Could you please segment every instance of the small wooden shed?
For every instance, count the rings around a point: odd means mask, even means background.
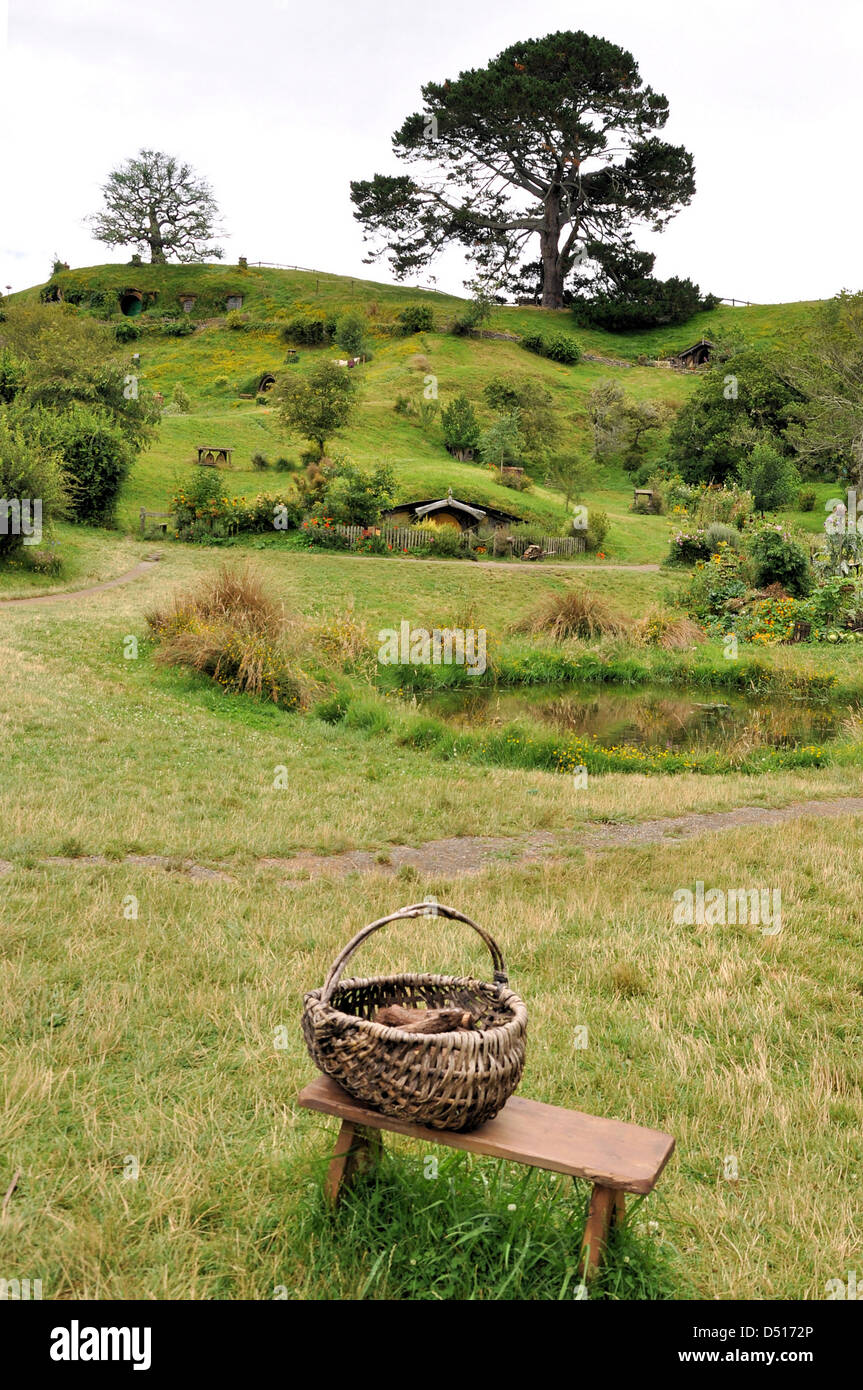
[[[682,370],[692,370],[708,364],[714,349],[713,343],[705,339],[701,339],[700,341],[678,354],[672,360],[674,366]]]

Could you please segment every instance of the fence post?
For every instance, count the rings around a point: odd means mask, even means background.
[[[141,534],[144,535],[146,528],[146,509],[142,506],[140,509],[139,517]]]

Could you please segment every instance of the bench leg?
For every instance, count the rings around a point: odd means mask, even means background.
[[[614,1224],[623,1220],[625,1213],[625,1196],[622,1191],[595,1184],[592,1191],[587,1219],[582,1242],[579,1272],[586,1282],[596,1273],[602,1261],[609,1233]]]
[[[325,1182],[325,1196],[331,1205],[336,1206],[341,1194],[350,1183],[357,1172],[367,1170],[376,1164],[382,1151],[381,1135],[379,1131],[358,1126],[347,1120],[343,1120]]]

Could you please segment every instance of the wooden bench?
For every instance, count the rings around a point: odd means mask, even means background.
[[[675,1146],[672,1136],[629,1123],[596,1117],[514,1095],[494,1119],[467,1133],[436,1130],[385,1116],[354,1100],[332,1079],[322,1074],[299,1094],[301,1107],[338,1117],[342,1122],[325,1183],[326,1198],[334,1205],[357,1171],[372,1166],[381,1153],[381,1131],[386,1130],[426,1142],[508,1160],[590,1181],[594,1185],[581,1247],[580,1272],[585,1280],[595,1273],[601,1262],[611,1226],[624,1217],[626,1193],[647,1194],[653,1189]]]

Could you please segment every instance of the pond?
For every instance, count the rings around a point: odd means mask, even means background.
[[[649,687],[635,689],[581,688],[570,685],[513,690],[467,688],[432,694],[422,699],[422,709],[462,729],[499,727],[524,719],[567,734],[596,739],[602,746],[627,745],[687,750],[730,750],[743,744],[750,746],[783,747],[824,742],[839,734],[847,709],[812,704],[805,700],[758,700],[724,692],[700,691],[696,693]]]

